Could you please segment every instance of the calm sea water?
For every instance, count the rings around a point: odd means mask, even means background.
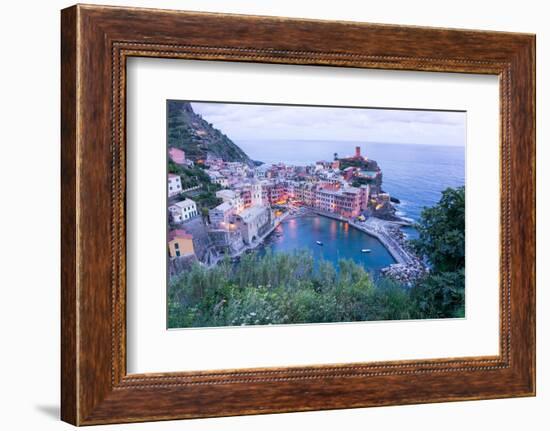
[[[266,246],[275,252],[290,252],[300,249],[307,249],[311,250],[316,261],[323,259],[336,263],[340,259],[352,259],[369,270],[375,272],[395,262],[383,245],[376,239],[350,226],[346,223],[320,216],[309,216],[300,218],[284,221],[271,236]],[[361,249],[371,249],[371,253],[362,253]],[[323,242],[318,246],[317,241]]]
[[[240,141],[236,143],[252,158],[269,164],[281,162],[291,165],[307,165],[319,160],[332,160],[334,152],[343,157],[353,154],[356,145],[360,145],[362,154],[377,161],[383,172],[383,189],[402,202],[397,206],[398,214],[417,222],[423,208],[438,203],[443,190],[448,187],[457,187],[465,184],[465,148],[461,147],[402,144],[338,142],[334,141],[259,141]],[[285,224],[282,227],[284,235],[271,246],[276,250],[286,251],[296,248],[311,248],[317,256],[322,252],[325,258],[336,259],[336,249],[339,257],[351,257],[364,263],[367,268],[375,270],[393,262],[392,258],[378,241],[361,232],[351,229],[345,234],[343,226],[338,222],[320,217],[318,226],[312,226],[313,221],[297,221],[295,228]],[[324,229],[328,237],[319,240],[331,243],[322,250],[314,243],[320,235]],[[413,238],[418,235],[412,227],[404,229],[409,237]],[[360,254],[360,248],[371,248],[374,252],[367,254]],[[363,245],[365,241],[370,241],[370,245]]]

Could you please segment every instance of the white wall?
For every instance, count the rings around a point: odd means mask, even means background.
[[[0,226],[0,285],[5,296],[0,301],[2,340],[0,395],[3,407],[0,423],[4,429],[67,429],[71,428],[57,420],[59,392],[59,55],[59,10],[72,3],[58,0],[4,2],[1,15],[2,49],[3,54],[0,84],[2,106],[0,134],[0,171],[4,209]],[[542,220],[550,218],[548,192],[544,196],[541,184],[550,184],[550,170],[541,168],[550,162],[547,140],[550,127],[544,119],[550,116],[549,70],[550,32],[545,2],[533,0],[515,1],[493,1],[463,0],[459,2],[425,1],[362,2],[355,0],[331,2],[284,0],[190,0],[186,1],[150,0],[111,1],[103,0],[99,3],[164,8],[365,21],[371,22],[530,32],[537,33],[537,88],[539,183],[538,206],[538,398],[517,399],[260,416],[100,427],[105,429],[184,430],[269,430],[302,428],[319,430],[350,429],[462,430],[481,427],[503,430],[527,429],[542,430],[550,423],[549,322],[548,314],[549,296],[542,288],[550,282],[548,269],[542,265],[549,257],[550,232]],[[40,231],[40,254],[30,261],[27,255],[30,246],[27,233],[31,230]],[[25,209],[30,199],[42,208],[40,222]],[[20,190],[32,190],[32,194],[22,194]]]

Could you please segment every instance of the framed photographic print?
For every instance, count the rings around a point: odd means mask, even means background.
[[[79,5],[62,12],[62,420],[81,425],[527,396],[535,395],[535,91],[534,35]]]

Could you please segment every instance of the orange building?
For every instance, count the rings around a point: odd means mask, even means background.
[[[169,232],[168,239],[168,247],[169,255],[171,258],[194,254],[193,237],[192,235],[181,229],[177,229]]]

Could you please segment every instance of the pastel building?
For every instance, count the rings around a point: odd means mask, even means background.
[[[257,181],[255,181],[250,185],[251,199],[251,206],[257,206],[262,204],[262,190],[261,183]]]
[[[229,202],[233,206],[236,213],[241,212],[244,208],[244,201],[239,193],[233,190],[225,189],[216,192],[216,197],[222,199],[224,203]]]
[[[344,217],[355,217],[359,215],[361,211],[361,190],[353,187],[339,189],[325,188],[317,189],[316,200],[316,207],[322,210],[338,214]]]
[[[365,184],[367,185],[362,185],[360,186],[361,194],[361,210],[366,210],[368,206],[371,195],[370,184]]]
[[[269,188],[268,199],[270,204],[274,205],[275,204],[279,204],[286,203],[289,197],[288,187],[285,183],[281,182],[276,182],[278,183],[272,184]]]
[[[237,224],[242,235],[242,239],[247,245],[255,242],[265,234],[267,233],[271,226],[271,208],[264,206],[253,206],[236,215]]]
[[[187,198],[168,207],[169,213],[172,219],[176,223],[181,223],[186,221],[198,215],[196,203],[192,200]]]
[[[351,218],[359,216],[368,203],[369,193],[369,189],[344,186],[343,187],[335,183],[314,184],[304,183],[293,187],[293,194],[295,198],[303,203],[304,205],[320,209],[320,210],[337,214],[347,218]]]
[[[266,165],[263,165],[255,169],[256,176],[257,178],[262,179],[269,178],[269,173],[270,167]]]
[[[182,188],[181,179],[179,175],[174,174],[170,173],[168,176],[168,196],[171,197],[175,196],[182,192]]]
[[[244,204],[244,208],[248,208],[253,206],[262,205],[262,184],[256,180],[252,182],[239,185],[237,190],[240,195],[242,199]]]
[[[168,151],[170,159],[175,163],[179,165],[185,165],[186,161],[185,152],[182,150],[174,147],[170,147]]]
[[[168,248],[169,256],[172,258],[180,257],[194,254],[193,237],[192,235],[181,229],[169,231],[168,240]]]
[[[336,212],[342,216],[351,218],[359,216],[361,212],[361,189],[354,187],[351,187],[340,190],[336,196]]]
[[[213,227],[222,228],[222,229],[229,228],[230,223],[233,221],[233,217],[235,214],[235,208],[230,201],[225,201],[219,205],[214,208],[209,210],[209,214],[210,222]]]

